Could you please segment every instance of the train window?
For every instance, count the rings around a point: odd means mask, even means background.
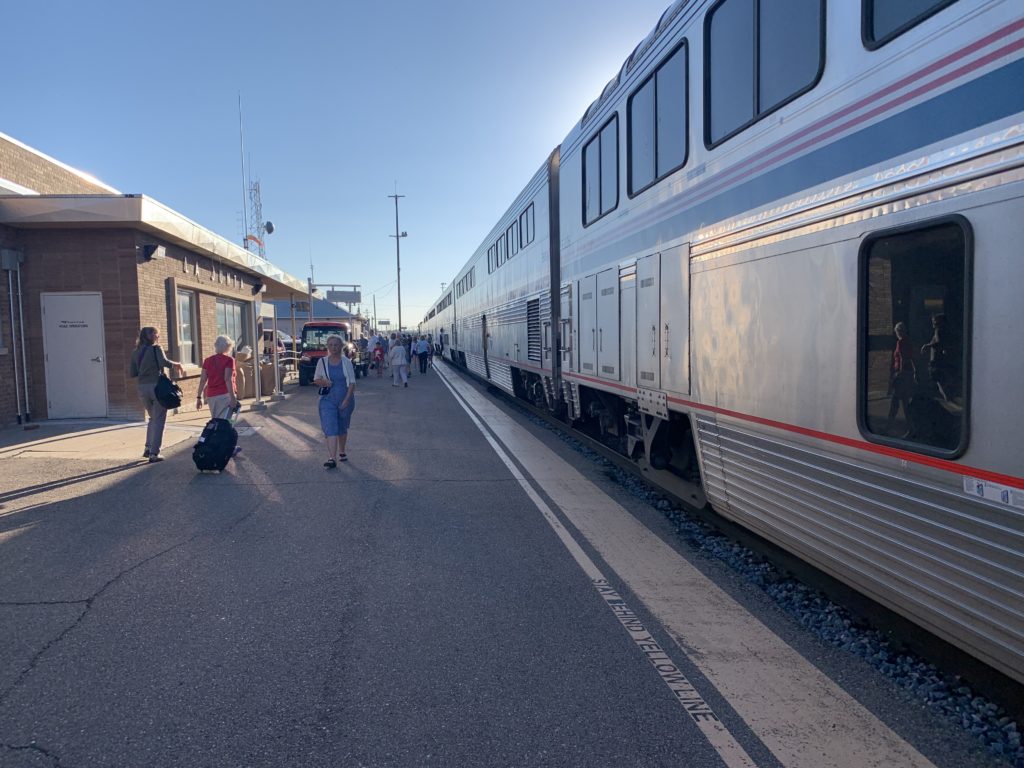
[[[824,62],[824,0],[721,0],[709,11],[705,25],[705,143],[711,148],[812,88],[820,77]]]
[[[683,166],[686,158],[688,136],[687,117],[687,51],[685,42],[674,51],[630,98],[628,104],[629,126],[629,194],[634,195]]]
[[[758,47],[758,112],[762,113],[774,108],[813,83],[817,79],[821,58],[820,46],[823,8],[817,0],[760,0]]]
[[[862,9],[862,38],[866,48],[875,49],[890,41],[956,1],[957,0],[901,0],[897,3],[890,0],[863,0]]]
[[[583,177],[583,203],[584,225],[588,225],[615,209],[618,203],[618,115],[614,115],[589,142],[584,148]]]
[[[517,232],[518,228],[515,223],[514,225],[509,226],[506,232],[506,239],[508,243],[509,255],[511,257],[516,255],[519,249]]]
[[[964,452],[968,439],[972,237],[969,223],[959,215],[920,226],[879,233],[867,239],[861,249],[859,421],[866,439],[952,459]]]
[[[496,258],[496,245],[493,245],[488,248],[487,256],[488,254],[488,270],[491,274],[498,266]]]
[[[534,207],[532,202],[520,216],[520,222],[521,244],[523,248],[532,243],[534,239]]]
[[[504,235],[501,235],[496,242],[497,250],[497,263],[498,267],[502,266],[507,259],[506,241]]]

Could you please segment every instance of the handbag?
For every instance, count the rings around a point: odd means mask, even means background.
[[[314,378],[330,378],[327,370],[326,357],[322,357],[318,362],[317,367],[314,373]],[[321,396],[327,396],[331,390],[331,386],[323,386],[318,388],[318,394]],[[323,368],[323,376],[319,376],[321,369],[321,364]]]
[[[162,368],[159,368],[159,377],[155,386],[154,395],[157,401],[164,407],[168,409],[175,409],[180,407],[182,399],[182,392],[178,385],[174,382],[164,373]],[[157,360],[159,366],[159,360],[154,346],[154,356]]]

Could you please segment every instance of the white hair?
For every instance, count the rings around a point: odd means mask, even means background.
[[[233,345],[233,340],[228,336],[224,335],[220,335],[215,339],[214,346],[216,352],[222,354],[230,350]]]

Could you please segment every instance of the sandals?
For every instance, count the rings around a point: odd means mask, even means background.
[[[343,452],[339,454],[339,461],[344,462],[348,460],[347,455],[347,454]]]
[[[330,459],[323,464],[324,468],[332,469],[337,467],[337,463],[334,459]]]

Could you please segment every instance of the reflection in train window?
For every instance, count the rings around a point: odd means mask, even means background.
[[[899,444],[912,450],[950,457],[964,452],[968,434],[968,407],[970,316],[971,234],[968,222],[959,216],[921,227],[889,231],[868,238],[861,251],[861,319],[862,337],[860,360],[860,417],[865,436],[872,441]]]

